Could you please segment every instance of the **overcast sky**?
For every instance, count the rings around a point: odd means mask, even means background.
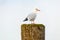
[[[59,33],[60,27],[60,1],[58,0],[0,0],[0,40],[21,40],[21,35],[20,37],[21,33],[21,24],[27,23],[31,23],[29,22],[23,22],[23,20],[29,13],[33,12],[34,8],[38,7],[41,11],[39,12],[41,13],[37,14],[37,18],[36,18],[35,22],[39,24],[44,24],[46,29],[45,31],[46,35],[45,36],[46,40],[60,40],[60,31]]]

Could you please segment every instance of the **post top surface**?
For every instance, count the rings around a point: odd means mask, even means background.
[[[45,27],[43,24],[23,24],[20,26],[40,26]]]

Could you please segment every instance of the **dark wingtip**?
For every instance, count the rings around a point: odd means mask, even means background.
[[[23,19],[23,22],[27,21],[29,19],[27,18],[26,17],[24,21]]]

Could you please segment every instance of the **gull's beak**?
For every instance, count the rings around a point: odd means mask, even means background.
[[[41,11],[40,10],[36,8],[35,10],[37,11]]]

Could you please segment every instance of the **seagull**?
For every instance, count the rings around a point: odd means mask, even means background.
[[[23,21],[23,22],[27,21],[31,21],[31,23],[35,24],[34,21],[36,18],[37,14],[40,10],[37,8],[35,8],[35,11],[29,14]]]

